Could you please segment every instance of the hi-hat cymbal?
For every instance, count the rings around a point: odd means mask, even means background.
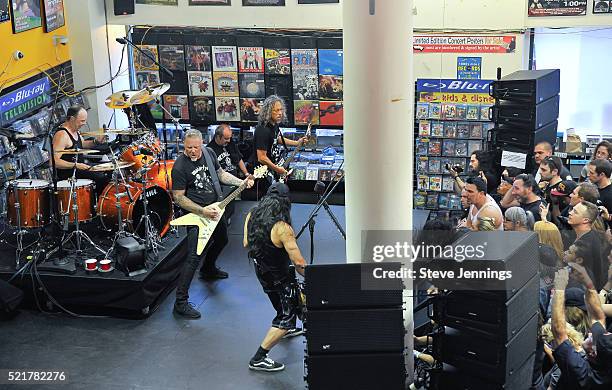
[[[106,162],[108,163],[103,163],[95,165],[90,168],[90,171],[98,172],[105,171],[111,171],[115,169],[115,166],[113,162]],[[130,162],[118,161],[117,163],[117,167],[118,169],[122,169],[127,168],[135,164],[133,163],[135,162]]]
[[[109,108],[114,109],[122,109],[131,107],[134,104],[129,100],[135,95],[142,91],[123,90],[125,91],[120,91],[113,94],[106,98],[105,103]]]
[[[140,104],[147,103],[160,97],[167,91],[171,88],[169,83],[159,83],[150,85],[139,91],[130,98],[130,103],[134,105],[135,104]]]
[[[88,149],[65,149],[63,150],[59,150],[55,151],[55,154],[88,154],[100,152],[98,150]]]

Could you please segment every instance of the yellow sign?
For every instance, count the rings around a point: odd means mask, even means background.
[[[446,103],[469,104],[485,104],[493,105],[495,101],[489,94],[469,93],[461,93],[439,92],[419,92],[419,102],[438,103]]]

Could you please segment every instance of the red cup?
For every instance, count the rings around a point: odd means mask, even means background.
[[[98,263],[100,263],[100,270],[103,271],[110,271],[111,267],[111,260],[105,259],[106,260],[102,260]]]
[[[86,270],[91,271],[95,271],[97,267],[97,260],[95,259],[88,259],[86,260],[85,261],[85,266]]]

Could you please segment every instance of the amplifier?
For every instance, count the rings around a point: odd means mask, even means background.
[[[494,136],[494,144],[501,147],[508,146],[514,146],[523,150],[527,153],[532,153],[534,149],[535,145],[543,141],[549,142],[551,145],[555,145],[556,141],[557,129],[558,123],[556,120],[534,131],[518,128],[509,125],[501,124],[492,129]]]
[[[560,93],[560,69],[553,69],[551,70],[521,70],[508,75],[490,84],[490,95],[497,99],[525,103],[533,105],[544,101]]]
[[[528,130],[536,130],[558,119],[559,111],[559,96],[558,95],[536,105],[522,104],[513,102],[501,101],[496,105],[492,107],[492,119],[494,122]]]
[[[399,308],[381,309],[333,310],[323,310],[307,311],[305,321],[307,349],[309,355],[324,354],[353,353],[361,352],[365,353],[398,352],[402,351],[404,347],[404,338],[403,309]]]
[[[476,377],[449,364],[444,364],[441,371],[433,370],[431,376],[431,389],[444,390],[526,390],[532,382],[532,375],[535,359],[535,355],[531,355],[518,370],[513,371],[508,380],[498,380],[498,381]]]
[[[398,306],[402,306],[402,296],[403,284],[401,279],[393,279],[389,278],[377,280],[373,279],[373,269],[378,268],[385,270],[400,270],[401,263],[363,263],[312,265],[305,268],[305,293],[307,297],[307,308],[311,310],[316,309],[349,308],[368,308]]]
[[[515,371],[519,370],[525,361],[536,352],[536,348],[538,324],[538,315],[536,314],[517,332],[516,336],[506,343],[498,342],[483,341],[478,333],[446,327],[444,334],[434,337],[434,350],[438,352],[443,362],[448,363],[467,373],[471,373],[475,376],[501,382],[507,382]]]
[[[375,389],[396,390],[405,390],[406,375],[404,354],[400,352],[383,354],[356,354],[305,356],[306,381],[310,390],[370,390]]]
[[[418,275],[422,266],[432,271],[442,271],[430,279],[431,283],[441,289],[471,291],[496,290],[491,294],[491,299],[505,302],[513,296],[529,281],[538,273],[539,267],[538,235],[533,232],[521,232],[475,231],[467,233],[451,244],[454,259],[437,258],[426,264],[415,262],[414,267]],[[463,253],[466,257],[458,259],[458,253]],[[454,273],[453,277],[449,277],[450,271]],[[471,254],[468,256],[468,248]]]
[[[445,296],[441,296],[434,306],[435,314],[435,321],[443,325],[462,330],[468,330],[478,333],[487,338],[504,342],[513,338],[526,323],[538,313],[539,307],[539,275],[534,275],[530,281],[524,286],[510,299],[506,303],[490,299],[497,294],[497,291],[486,292],[464,291],[452,291]]]

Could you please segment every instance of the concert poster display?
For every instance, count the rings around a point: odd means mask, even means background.
[[[587,0],[528,0],[528,17],[555,16],[579,16],[586,15],[587,5]]]
[[[159,45],[159,51],[160,63],[167,68],[172,71],[185,71],[185,64],[184,45]]]
[[[16,34],[25,31],[42,26],[42,21],[40,5],[40,1],[36,0],[11,0],[13,32]]]
[[[153,5],[159,5],[174,6],[178,6],[178,0],[136,0],[136,4]]]
[[[0,23],[6,22],[6,21],[10,20],[9,7],[9,1],[7,0],[0,0]]]
[[[488,117],[488,109],[495,102],[488,94],[488,86],[492,80],[462,80],[417,79],[415,122],[415,169],[416,191],[413,199],[415,208],[432,210],[433,218],[441,214],[448,215],[458,215],[461,209],[460,196],[454,193],[453,179],[446,166],[460,166],[463,170],[462,177],[468,172],[470,155],[475,151],[483,149],[483,142],[489,129],[493,126]],[[486,117],[481,116],[486,111]]]
[[[163,96],[163,100],[164,108],[175,118],[185,120],[189,120],[189,110],[188,99],[187,95],[169,95],[167,94]]]
[[[215,97],[216,115],[217,121],[240,121],[239,98],[237,97]]]
[[[142,51],[135,49],[134,48],[132,52],[133,56],[134,67],[136,71],[155,71],[159,70],[158,65],[151,59],[153,58],[159,62],[158,49],[156,45],[137,45]],[[141,52],[148,54],[146,56]]]
[[[225,6],[231,6],[231,0],[189,0],[189,5],[192,6],[202,6],[213,5],[218,6],[216,5]]]
[[[612,13],[612,1],[611,1],[594,0],[593,7],[593,14],[599,14]]]
[[[213,56],[213,71],[237,71],[236,54],[236,46],[212,46]]]
[[[285,6],[285,0],[242,0],[242,5],[245,6]]]
[[[63,0],[43,0],[44,11],[45,17],[45,32],[50,32],[55,30],[65,25],[64,8],[63,4]]]
[[[185,48],[185,54],[186,66],[188,71],[212,71],[211,60],[211,50],[209,46],[204,46],[187,45]]]
[[[318,78],[317,61],[317,49],[293,49],[291,52],[294,99],[297,100],[311,100],[318,99],[318,86],[319,82]]]
[[[244,122],[257,122],[261,104],[263,101],[263,99],[241,98],[240,101],[241,104],[240,107],[241,120]]]
[[[266,48],[264,52],[265,52],[265,74],[289,75],[291,72],[291,66],[290,49],[272,49]]]
[[[246,73],[264,73],[264,54],[263,47],[238,47],[238,68],[239,72]]]

